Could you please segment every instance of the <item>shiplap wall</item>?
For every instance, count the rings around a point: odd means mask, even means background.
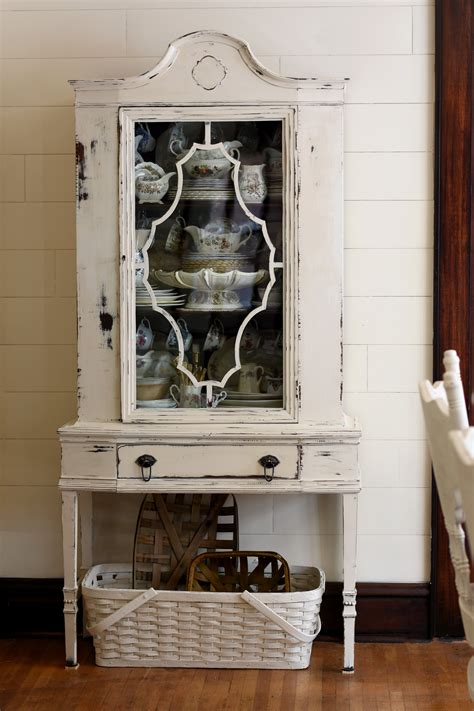
[[[135,0],[4,0],[1,13],[0,170],[0,390],[2,439],[0,454],[0,576],[59,577],[62,568],[59,497],[55,486],[60,472],[56,428],[75,416],[74,132],[73,95],[66,82],[68,78],[111,77],[138,73],[152,66],[174,37],[198,29],[218,29],[247,39],[260,59],[271,68],[293,76],[350,77],[345,112],[346,265],[345,270],[345,399],[347,411],[359,416],[365,436],[360,450],[364,489],[360,497],[359,580],[411,582],[429,580],[430,474],[416,390],[417,381],[430,375],[432,328],[432,191],[434,9],[430,0],[309,0],[300,3],[281,0],[204,0],[200,2]],[[319,562],[332,580],[340,577],[340,504],[334,497],[240,497],[242,547],[280,550],[294,563]],[[136,498],[99,496],[97,506],[101,563],[129,555]]]

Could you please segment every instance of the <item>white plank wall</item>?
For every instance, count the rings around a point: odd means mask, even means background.
[[[56,489],[60,460],[55,428],[75,416],[74,137],[72,95],[66,79],[135,74],[151,66],[174,37],[201,28],[222,30],[247,39],[260,59],[271,68],[293,76],[350,77],[345,112],[346,247],[345,282],[345,399],[348,412],[359,416],[364,435],[360,453],[364,488],[360,498],[359,581],[419,582],[429,580],[430,493],[429,465],[416,389],[418,380],[430,376],[431,347],[433,194],[434,6],[429,0],[309,0],[235,0],[4,0],[0,17],[0,377],[1,434],[0,455],[0,576],[49,577],[62,575],[59,493]],[[333,580],[340,578],[341,510],[335,497],[240,497],[242,548],[277,549],[295,563],[319,563]],[[97,496],[99,562],[130,559],[136,502],[132,496]]]

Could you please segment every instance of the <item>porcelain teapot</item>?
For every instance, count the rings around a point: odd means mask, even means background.
[[[225,220],[222,222],[209,223],[205,228],[200,228],[196,226],[191,226],[185,227],[183,231],[191,236],[193,246],[195,251],[202,254],[224,254],[237,252],[252,236],[252,230],[247,224],[240,227],[231,221]]]
[[[140,203],[158,203],[162,204],[161,198],[165,195],[169,187],[169,179],[177,173],[173,172],[165,173],[163,169],[158,165],[150,162],[142,162],[135,165],[135,191]]]
[[[227,141],[217,145],[220,147],[209,149],[196,149],[192,156],[182,165],[185,172],[189,177],[194,178],[206,177],[221,178],[225,177],[232,168],[232,164],[224,154],[221,149],[220,144],[227,153],[238,160],[240,156],[239,149],[242,145],[240,141]],[[186,155],[186,151],[179,154],[175,153],[179,161]],[[173,153],[173,147],[171,149]]]

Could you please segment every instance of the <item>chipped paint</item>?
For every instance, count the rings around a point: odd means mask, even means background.
[[[86,181],[85,162],[86,164],[84,144],[77,140],[76,141],[76,168],[77,190],[77,194],[78,206],[83,201],[87,200],[89,197],[88,191],[85,189],[84,185]]]
[[[298,446],[298,461],[297,465],[298,479],[302,479],[303,471],[303,454],[304,454],[302,446]]]
[[[76,143],[76,159],[77,173],[79,180],[83,180],[85,173],[84,169],[85,159],[85,153],[84,146],[81,142],[77,140]]]
[[[93,447],[88,450],[89,452],[94,453],[101,453],[113,451],[116,448],[112,445],[105,445],[95,444]]]
[[[101,311],[99,315],[100,321],[100,327],[103,332],[107,331],[111,331],[113,327],[113,322],[114,320],[112,315],[106,312]]]
[[[114,325],[114,317],[107,309],[107,296],[106,298],[104,287],[102,287],[99,309],[99,328],[102,334],[105,338],[105,346],[113,351],[113,342],[110,334]]]

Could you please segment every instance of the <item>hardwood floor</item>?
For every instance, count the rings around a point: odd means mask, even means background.
[[[468,699],[465,669],[472,652],[465,642],[445,642],[386,644],[365,643],[356,645],[357,672],[353,675],[341,675],[342,648],[340,644],[325,642],[315,643],[310,669],[298,671],[99,668],[95,666],[92,642],[81,641],[79,647],[81,666],[76,670],[65,670],[63,666],[63,645],[61,639],[28,639],[24,640],[0,640],[0,711],[319,711],[411,711],[472,710],[474,706]]]

